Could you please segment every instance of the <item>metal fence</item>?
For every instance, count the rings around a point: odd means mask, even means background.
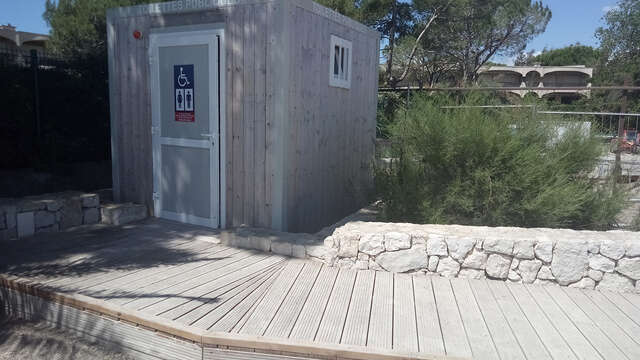
[[[51,68],[68,67],[68,60],[59,55],[43,50],[27,50],[16,47],[4,46],[0,46],[0,67],[16,66],[21,67],[31,67],[36,66],[46,68]]]
[[[0,46],[0,99],[0,151],[3,155],[0,159],[0,169],[31,168],[54,168],[56,163],[63,163],[107,160],[109,156],[109,136],[108,87],[106,76],[106,62],[64,58],[54,53],[43,50],[27,50],[14,47]]]

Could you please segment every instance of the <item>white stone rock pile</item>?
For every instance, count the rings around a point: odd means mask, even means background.
[[[321,243],[305,240],[306,257],[313,258],[338,267],[396,272],[427,272],[446,277],[487,278],[529,284],[546,284],[627,292],[640,291],[640,233],[619,231],[598,232],[561,229],[531,229],[499,227],[495,228],[451,225],[425,225],[361,222],[352,222],[338,228]]]

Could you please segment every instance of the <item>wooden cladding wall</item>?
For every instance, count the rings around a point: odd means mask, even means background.
[[[285,165],[287,212],[287,229],[294,232],[310,232],[332,223],[361,207],[366,202],[368,193],[372,186],[372,171],[371,164],[374,155],[377,90],[377,73],[379,37],[372,32],[364,33],[316,14],[300,6],[290,6],[289,11],[291,22],[290,34],[291,68],[289,83],[289,99],[288,142]],[[352,42],[352,76],[350,89],[329,86],[330,35],[335,35]]]
[[[113,19],[108,25],[110,60],[110,76],[111,88],[110,97],[112,117],[111,126],[112,141],[113,183],[115,201],[128,201],[145,204],[151,212],[153,184],[152,179],[151,100],[149,90],[148,39],[136,40],[132,35],[136,29],[146,34],[150,26],[150,17],[125,17]]]
[[[227,123],[226,175],[227,181],[227,226],[237,226],[244,224],[263,227],[271,227],[270,172],[266,165],[269,130],[267,123],[267,62],[268,34],[272,25],[267,20],[273,20],[271,3],[243,6],[236,6],[229,10],[226,29],[227,47],[226,75],[227,79],[226,97]]]
[[[129,201],[145,204],[153,214],[153,190],[151,144],[151,107],[149,83],[148,36],[144,36],[142,40],[136,40],[132,35],[135,29],[147,35],[152,28],[176,26],[212,24],[224,22],[226,66],[224,70],[226,88],[221,89],[221,99],[226,103],[226,148],[220,150],[226,154],[226,189],[221,189],[226,195],[226,226],[248,225],[271,227],[270,172],[267,167],[268,128],[267,123],[267,51],[271,14],[275,10],[272,3],[258,3],[248,5],[225,7],[215,11],[197,12],[186,14],[175,14],[116,18],[112,19],[110,35],[113,39],[110,50],[112,54],[111,75],[117,85],[111,99],[115,118],[112,125],[114,180],[114,191],[117,201]]]

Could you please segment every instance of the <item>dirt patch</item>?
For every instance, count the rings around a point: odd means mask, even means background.
[[[0,360],[53,359],[57,360],[78,359],[96,360],[100,359],[113,360],[128,360],[132,358],[121,353],[116,347],[108,348],[103,345],[76,336],[59,329],[54,328],[44,323],[39,323],[14,320],[0,320]]]

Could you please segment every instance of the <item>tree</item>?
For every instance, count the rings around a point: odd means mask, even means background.
[[[405,79],[411,69],[414,57],[421,46],[421,42],[426,38],[430,30],[436,19],[444,12],[448,9],[453,0],[414,0],[414,11],[413,32],[416,37],[403,70],[398,77],[393,75],[392,67],[393,57],[389,56],[387,70],[387,82],[391,87],[395,87],[397,83]],[[393,46],[390,52],[393,56]],[[434,51],[426,50],[428,52]]]
[[[605,26],[600,28],[596,32],[596,36],[600,41],[603,54],[603,62],[600,75],[605,83],[621,83],[630,81],[636,85],[640,84],[640,3],[636,0],[620,0],[617,7],[612,9],[604,16]]]
[[[495,55],[512,56],[521,52],[529,41],[544,31],[551,17],[551,11],[539,1],[523,0],[455,0],[440,17],[440,21],[436,23],[432,33],[437,34],[448,44],[440,50],[456,65],[458,82],[461,84],[475,81],[480,68]]]
[[[535,56],[535,50],[533,49],[527,52],[525,51],[520,52],[517,56],[514,61],[514,65],[517,66],[522,66],[533,65]]]
[[[360,10],[360,5],[361,1],[355,0],[317,0],[316,2],[341,14],[359,21],[362,13]]]
[[[596,66],[599,60],[600,60],[601,54],[599,50],[590,46],[582,45],[578,43],[562,48],[549,50],[545,49],[538,56],[533,56],[530,60],[530,64],[539,64],[543,66],[557,66],[584,65],[590,67]]]
[[[399,40],[396,50],[396,72],[399,74],[393,76],[400,81],[407,80],[417,83],[420,88],[427,87],[432,87],[436,84],[448,78],[455,66],[447,61],[447,59],[442,56],[441,52],[425,49],[422,41],[418,42],[416,38],[411,36],[407,36]],[[431,44],[433,50],[437,45]]]
[[[96,57],[103,58],[106,63],[106,10],[110,8],[156,2],[152,0],[46,0],[44,18],[51,28],[51,35],[50,44],[53,50],[66,57],[82,59]]]

